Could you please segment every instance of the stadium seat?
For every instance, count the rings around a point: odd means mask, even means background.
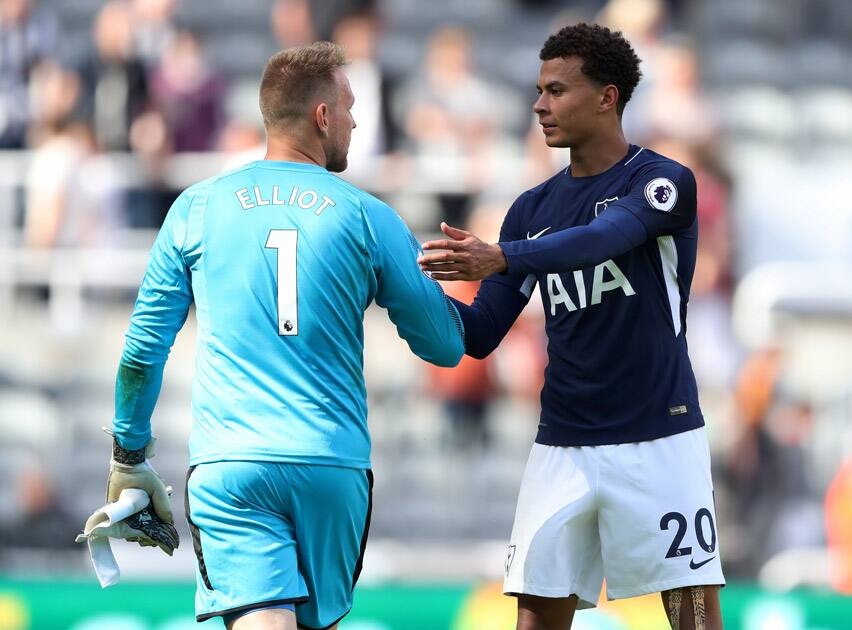
[[[709,87],[761,84],[768,84],[784,88],[794,80],[790,75],[789,49],[781,46],[757,43],[744,39],[729,39],[725,40],[702,42],[703,74]]]
[[[845,43],[829,40],[806,41],[796,50],[792,65],[787,71],[790,76],[795,79],[797,85],[807,85],[844,86],[852,88],[852,66],[849,62],[852,57],[852,49],[848,44],[848,35]]]
[[[763,40],[778,43],[784,43],[793,39],[799,34],[802,22],[801,17],[802,8],[800,3],[793,0],[750,0],[746,2],[729,0],[699,3],[697,24],[704,34],[711,38],[716,35],[726,38],[743,37],[752,40]]]
[[[755,85],[753,86],[741,86],[715,92],[715,103],[718,108],[723,128],[738,141],[761,140],[771,142],[788,142],[793,138],[798,124],[793,100],[784,92],[769,85]]]
[[[835,147],[848,150],[852,156],[852,90],[840,87],[806,88],[799,91],[797,95],[797,116],[801,129],[802,136],[810,146]]]

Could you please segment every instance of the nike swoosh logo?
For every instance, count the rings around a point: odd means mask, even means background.
[[[527,234],[527,238],[528,240],[532,240],[536,239],[542,235],[552,227],[547,227],[542,230],[536,234],[531,236],[529,232]]]
[[[695,564],[694,560],[690,560],[689,568],[693,570],[696,570],[715,559],[715,555],[703,561]]]

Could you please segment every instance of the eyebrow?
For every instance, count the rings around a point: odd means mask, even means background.
[[[543,88],[537,84],[536,87],[538,89],[551,89],[554,87],[567,87],[566,83],[559,81],[551,81],[547,83]]]

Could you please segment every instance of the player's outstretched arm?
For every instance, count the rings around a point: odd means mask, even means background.
[[[640,222],[628,212],[612,210],[606,219],[600,217],[588,225],[570,228],[536,239],[516,240],[490,244],[465,231],[444,224],[440,227],[449,238],[426,242],[422,249],[432,252],[420,257],[418,261],[423,270],[442,280],[480,280],[494,273],[511,272],[521,274],[552,273],[565,272],[597,264],[626,252],[645,241],[645,231]]]
[[[387,310],[400,335],[416,355],[436,365],[450,367],[457,365],[464,353],[464,329],[456,308],[449,300],[438,283],[421,271],[416,262],[419,251],[418,242],[399,216],[385,204],[375,203],[364,208],[365,237],[376,278],[376,302]]]
[[[487,244],[468,232],[442,224],[442,229],[449,238],[424,243],[423,249],[427,251],[418,261],[424,270],[443,280],[479,280],[494,272],[521,274],[563,273],[596,265],[625,253],[658,236],[682,233],[694,225],[696,214],[696,180],[689,169],[673,163],[654,163],[639,171],[626,196],[618,200],[588,224],[569,228],[535,238],[523,238],[517,230],[508,237],[502,233],[499,244]]]

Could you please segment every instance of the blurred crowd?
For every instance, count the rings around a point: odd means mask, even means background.
[[[624,32],[642,58],[643,79],[624,115],[628,139],[684,163],[695,171],[698,187],[699,251],[689,308],[688,337],[714,452],[721,538],[730,578],[796,579],[803,552],[826,571],[824,575],[800,580],[852,592],[852,455],[850,382],[825,392],[799,385],[795,362],[800,358],[778,336],[746,341],[737,334],[734,303],[755,234],[741,191],[753,188],[732,151],[732,129],[750,113],[747,105],[733,114],[702,75],[710,67],[696,2],[652,0],[438,2],[420,14],[412,2],[275,0],[246,3],[245,11],[255,13],[254,38],[232,39],[227,3],[196,0],[111,0],[93,4],[82,38],[65,28],[61,3],[31,0],[0,0],[0,148],[5,156],[20,152],[24,174],[18,183],[6,181],[3,213],[13,236],[1,246],[27,250],[121,247],[133,230],[157,228],[180,190],[202,176],[261,157],[264,138],[255,95],[265,57],[281,48],[329,38],[346,48],[356,124],[346,177],[392,202],[422,237],[435,232],[440,220],[464,226],[493,242],[512,199],[569,163],[569,152],[547,149],[532,115],[540,45],[560,24],[591,19]],[[497,352],[483,362],[466,357],[456,370],[430,369],[425,394],[441,403],[447,423],[434,452],[486,453],[494,441],[493,409],[508,398],[536,405],[546,359],[542,306],[530,305]],[[70,518],[51,494],[49,475],[27,466],[14,477],[20,518],[3,520],[0,547],[53,544],[57,524]],[[497,13],[503,27],[475,27],[475,10]],[[849,311],[822,303],[842,325],[838,336],[848,335]],[[450,294],[470,301],[477,284],[447,285]],[[17,387],[14,376],[0,376],[0,392]],[[839,265],[852,263],[852,248],[840,248]],[[38,515],[43,528],[22,527]],[[832,165],[849,163],[841,149]],[[402,39],[409,32],[422,33],[415,42]],[[718,3],[736,14],[736,2]],[[828,116],[851,111],[838,106]]]

